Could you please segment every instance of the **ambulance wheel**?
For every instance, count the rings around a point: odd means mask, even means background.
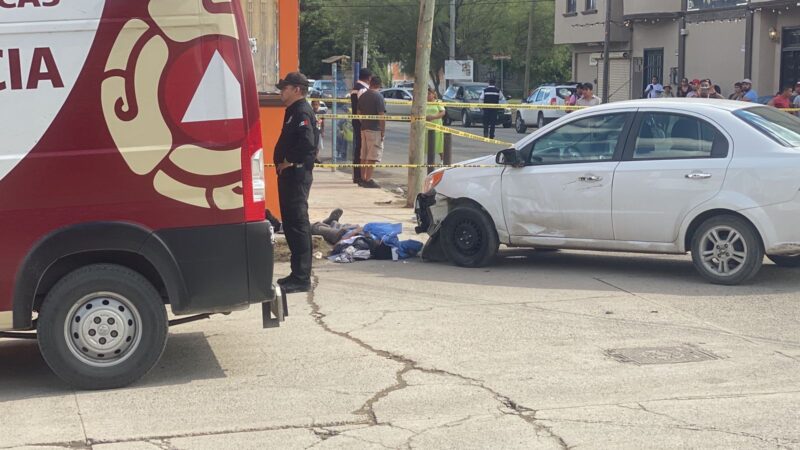
[[[138,380],[153,368],[163,354],[168,333],[168,323],[166,311],[160,295],[150,282],[138,273],[122,266],[107,264],[96,264],[77,269],[64,277],[48,292],[40,309],[37,327],[40,351],[50,368],[63,380],[80,389],[94,390],[124,387]]]

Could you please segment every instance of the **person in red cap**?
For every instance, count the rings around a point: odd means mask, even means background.
[[[791,98],[793,90],[791,85],[787,85],[774,97],[767,103],[770,106],[781,109],[787,109],[791,107]]]
[[[306,98],[309,85],[308,79],[301,72],[291,72],[275,86],[280,90],[281,101],[287,108],[285,114],[281,133],[275,148],[274,161],[278,176],[278,189],[284,234],[291,253],[291,274],[277,281],[285,293],[308,292],[311,288],[312,248],[311,227],[308,214],[308,200],[313,178],[314,161],[319,140],[319,133],[316,116]]]
[[[687,93],[686,97],[689,98],[694,98],[699,97],[699,91],[701,82],[699,79],[695,79],[691,81],[691,85],[692,91],[688,93]]]

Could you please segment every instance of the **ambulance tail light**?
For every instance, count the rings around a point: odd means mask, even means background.
[[[264,202],[265,200],[266,193],[264,173],[264,166],[263,149],[259,149],[251,158],[252,175],[251,173],[253,192],[253,202]]]
[[[243,148],[242,169],[245,217],[247,222],[261,221],[265,220],[266,202],[266,187],[265,176],[264,155],[261,138],[261,128],[260,123],[256,122],[253,126]]]

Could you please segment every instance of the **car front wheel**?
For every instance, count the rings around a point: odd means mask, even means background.
[[[465,128],[468,128],[472,126],[472,123],[470,119],[469,113],[465,110],[463,111],[462,112],[462,123]]]
[[[520,134],[524,134],[527,130],[527,126],[524,121],[520,113],[519,115],[519,112],[516,116],[515,127],[516,132]]]
[[[493,222],[485,212],[475,207],[457,207],[446,216],[441,232],[441,235],[444,251],[449,260],[458,266],[467,267],[483,267],[491,263],[496,255],[499,248],[499,242]]]
[[[795,268],[800,267],[800,256],[794,256],[772,255],[768,255],[768,258],[774,263],[779,266],[784,267]]]
[[[167,314],[161,297],[153,285],[140,274],[125,267],[108,264],[97,264],[78,269],[65,276],[48,293],[40,309],[37,328],[40,351],[46,362],[57,375],[70,384],[81,389],[108,389],[126,386],[141,378],[158,362],[165,347],[168,331]]]
[[[751,224],[739,217],[726,215],[713,217],[707,220],[698,228],[693,237],[691,246],[693,263],[702,276],[714,284],[735,285],[745,282],[754,276],[759,270],[763,262],[764,252],[762,244],[757,232]]]

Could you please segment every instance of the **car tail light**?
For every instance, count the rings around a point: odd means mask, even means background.
[[[266,198],[264,155],[262,146],[261,135],[261,127],[259,122],[256,122],[251,129],[242,151],[243,156],[242,173],[243,189],[245,216],[245,220],[249,222],[265,220]]]
[[[555,105],[557,104],[557,100],[556,98],[552,98],[550,101],[550,105]]]

